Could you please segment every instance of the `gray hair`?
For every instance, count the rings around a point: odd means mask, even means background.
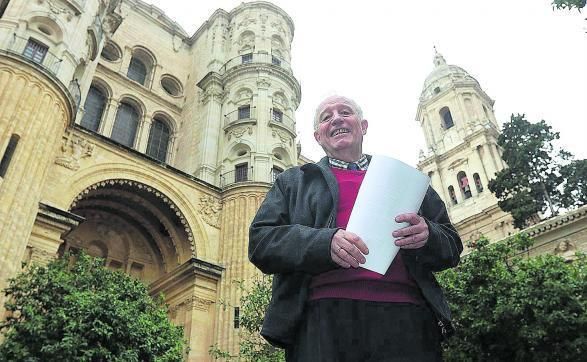
[[[353,100],[347,97],[337,95],[333,95],[328,97],[321,102],[316,109],[314,119],[314,130],[317,130],[320,123],[320,115],[323,110],[325,105],[333,103],[337,100],[342,101],[342,103],[349,105],[354,112],[360,120],[363,120],[363,114],[361,109],[359,105]]]

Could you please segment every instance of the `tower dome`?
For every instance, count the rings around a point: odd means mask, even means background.
[[[469,74],[469,73],[459,66],[447,64],[443,56],[435,50],[434,65],[435,67],[433,71],[426,77],[420,99],[421,101],[425,101],[437,94],[457,83],[462,84],[472,83],[479,85],[476,79]]]

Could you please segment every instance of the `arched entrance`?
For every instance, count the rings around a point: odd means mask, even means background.
[[[91,255],[105,258],[107,267],[125,272],[150,284],[172,271],[195,255],[193,244],[193,236],[186,220],[176,205],[160,191],[139,182],[125,179],[112,179],[95,184],[87,188],[78,195],[70,206],[70,211],[85,218],[83,222],[65,237],[60,252],[84,250]]]

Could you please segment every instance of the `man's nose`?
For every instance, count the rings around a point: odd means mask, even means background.
[[[342,118],[338,112],[334,112],[331,121],[331,123],[336,124],[338,124],[342,122]]]

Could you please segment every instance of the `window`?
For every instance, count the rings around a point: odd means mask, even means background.
[[[246,163],[241,163],[243,164],[236,165],[235,168],[235,182],[240,182],[247,181],[248,179],[248,164]]]
[[[128,78],[137,82],[141,84],[141,85],[145,85],[147,74],[147,68],[145,64],[140,60],[136,57],[134,55],[131,59],[128,70],[127,75]]]
[[[282,122],[283,120],[283,112],[278,109],[274,108],[272,110],[271,119],[272,121],[277,122]]]
[[[448,107],[443,107],[439,112],[442,119],[443,128],[446,129],[452,128],[454,124],[452,116],[450,111]]]
[[[166,75],[161,78],[161,85],[165,92],[172,96],[180,96],[182,93],[182,88],[178,80],[168,75]]]
[[[478,173],[474,173],[473,177],[477,192],[480,193],[483,191],[483,187],[481,182],[480,177]]]
[[[146,153],[150,156],[160,161],[165,162],[166,160],[169,141],[170,133],[169,127],[167,125],[164,121],[158,119],[154,119],[151,126]]]
[[[43,44],[32,39],[29,39],[27,43],[23,52],[23,55],[27,58],[37,63],[42,63],[48,51],[48,47]]]
[[[242,62],[242,64],[247,64],[252,62],[253,55],[252,53],[248,53],[241,56]]]
[[[92,131],[97,132],[99,128],[106,102],[106,98],[104,94],[99,89],[94,86],[91,86],[85,101],[84,108],[84,113],[81,122],[81,126]]]
[[[457,201],[456,195],[453,186],[449,186],[448,189],[450,200],[451,198],[452,205],[457,205],[458,202]]]
[[[139,115],[135,108],[126,103],[121,103],[118,110],[112,132],[111,139],[120,143],[128,147],[133,147],[134,142],[138,125]]]
[[[434,94],[439,94],[441,90],[440,89],[439,87],[435,87],[434,90]]]
[[[17,146],[20,137],[14,133],[10,139],[6,149],[2,158],[0,162],[0,177],[3,178],[5,177],[7,171]]]
[[[234,307],[234,315],[233,324],[235,329],[238,329],[240,326],[240,311],[239,307]]]
[[[272,168],[271,177],[271,182],[275,182],[278,175],[284,171],[281,168],[273,166],[275,167]]]
[[[457,175],[458,184],[464,198],[467,199],[471,197],[472,196],[468,179],[465,172],[464,171],[460,171]]]
[[[272,64],[275,65],[281,66],[281,61],[277,56],[273,55],[272,56]]]
[[[251,114],[250,109],[250,105],[246,105],[238,108],[238,118],[239,120],[244,119],[249,119]]]
[[[0,19],[4,14],[6,9],[10,1],[11,0],[0,0]]]
[[[107,42],[104,46],[102,52],[101,51],[101,56],[105,59],[112,62],[117,61],[121,58],[121,52],[117,46],[113,43],[111,42]]]

